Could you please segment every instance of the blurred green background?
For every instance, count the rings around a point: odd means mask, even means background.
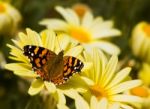
[[[82,3],[88,5],[92,10],[95,16],[100,16],[104,17],[105,20],[109,19],[114,20],[115,24],[115,27],[119,28],[122,32],[122,37],[119,37],[113,38],[113,42],[115,43],[121,48],[122,52],[120,56],[119,55],[120,59],[125,57],[127,54],[129,55],[133,53],[129,53],[130,49],[128,45],[129,43],[129,39],[131,35],[132,27],[133,29],[134,25],[141,21],[149,21],[150,19],[150,0],[13,0],[9,1],[10,3],[19,10],[23,18],[22,24],[21,25],[21,29],[23,30],[27,27],[39,32],[40,31],[45,28],[38,24],[38,22],[44,18],[55,17],[61,17],[54,9],[55,5],[60,5],[66,7],[70,7],[77,3]],[[4,70],[5,69],[0,69],[0,109],[44,109],[44,105],[40,96],[38,95],[32,97],[27,94],[28,89],[30,84],[24,80],[19,77],[15,76],[12,72]],[[5,37],[0,37],[0,50],[3,52],[7,62],[12,62],[8,58],[9,49],[6,47],[6,43],[12,43],[9,36],[3,36]]]

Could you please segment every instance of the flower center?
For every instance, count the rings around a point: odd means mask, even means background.
[[[82,43],[83,41],[83,43],[87,43],[91,41],[91,36],[89,32],[83,28],[81,27],[72,27],[71,26],[70,31],[71,36],[77,40]]]
[[[150,24],[145,24],[143,27],[144,32],[148,35],[146,36],[149,36],[150,38]]]
[[[101,88],[101,87],[97,85],[94,85],[90,87],[90,89],[91,93],[95,95],[96,96],[98,100],[102,98],[103,97],[107,97],[107,92],[103,89],[105,88]]]
[[[91,11],[89,7],[87,5],[83,4],[77,4],[72,7],[75,12],[77,13],[80,18],[82,18],[87,11]]]
[[[0,3],[0,13],[4,13],[6,10],[5,5],[2,3]]]
[[[149,93],[147,89],[143,87],[138,87],[131,89],[131,92],[130,90],[131,94],[142,97],[148,97],[149,95]]]

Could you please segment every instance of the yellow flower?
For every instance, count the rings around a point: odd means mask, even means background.
[[[97,47],[101,49],[110,54],[118,54],[120,53],[120,49],[118,47],[111,43],[105,40],[103,40],[101,39],[108,38],[120,35],[122,33],[117,29],[113,28],[113,21],[107,20],[109,21],[104,21],[102,17],[93,18],[93,16],[91,12],[89,11],[88,10],[80,20],[80,18],[74,10],[67,8],[66,9],[58,6],[57,5],[56,9],[64,18],[66,21],[66,22],[62,20],[58,19],[45,19],[40,22],[41,25],[45,25],[48,28],[53,29],[57,31],[62,31],[67,33],[70,34],[71,37],[75,39],[82,44],[83,44],[84,47],[90,51],[89,49],[90,49],[93,47]]]
[[[21,16],[19,12],[19,11],[9,4],[5,2],[0,1],[0,34],[11,34],[15,32],[21,20]]]
[[[141,80],[142,80],[145,85],[150,86],[150,65],[146,63],[144,63],[143,62],[142,67],[139,72],[138,75]]]
[[[149,24],[146,22],[141,22],[137,24],[134,29],[132,33],[132,39],[131,41],[132,45],[131,43],[133,54],[134,52],[134,55],[140,58],[149,63],[150,63],[150,24]]]
[[[150,88],[146,86],[143,85],[143,86],[136,87],[130,90],[130,94],[132,95],[136,95],[137,96],[142,97],[143,101],[142,104],[139,105],[139,108],[142,109],[140,108],[145,109],[149,109],[150,107]],[[134,104],[137,105],[138,107],[138,104]]]
[[[44,47],[55,52],[57,54],[62,48],[64,51],[64,55],[73,56],[79,56],[83,49],[83,47],[82,46],[71,43],[70,37],[64,34],[62,34],[56,37],[55,33],[53,31],[49,30],[45,30],[43,31],[39,34],[34,31],[27,29],[27,34],[21,33],[20,32],[18,40],[12,40],[17,47],[16,47],[12,45],[8,44],[8,47],[11,48],[10,57],[12,59],[16,61],[17,62],[7,64],[6,63],[5,68],[12,71],[17,75],[25,78],[29,77],[34,79],[28,91],[28,92],[30,95],[34,95],[38,93],[42,90],[46,88],[48,92],[52,94],[58,102],[57,107],[61,106],[66,103],[65,97],[63,93],[64,88],[69,89],[70,86],[71,88],[71,84],[69,80],[68,82],[68,86],[67,84],[65,85],[56,86],[52,83],[47,81],[43,81],[42,79],[37,78],[36,79],[37,75],[32,69],[32,66],[29,61],[29,59],[25,56],[23,54],[23,47],[26,45],[34,45]],[[59,41],[59,45],[58,43]],[[60,47],[61,45],[61,49]]]
[[[108,100],[109,104],[116,103],[118,103],[120,107],[125,108],[130,108],[132,107],[128,105],[129,102],[129,104],[133,102],[140,102],[142,101],[139,97],[125,94],[123,92],[140,85],[142,82],[139,80],[130,80],[128,81],[126,80],[128,76],[131,69],[128,67],[123,69],[117,73],[116,70],[118,60],[117,56],[113,55],[110,60],[107,60],[107,59],[103,53],[99,50],[98,49],[94,49],[92,55],[90,55],[86,53],[84,55],[85,59],[87,62],[89,61],[93,62],[93,69],[91,69],[81,73],[82,75],[81,79],[82,78],[87,84],[85,87],[86,92],[83,92],[82,94],[84,98],[88,101],[93,95],[99,100],[103,99],[101,98],[105,98]]]

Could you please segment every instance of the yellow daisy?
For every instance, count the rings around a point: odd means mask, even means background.
[[[120,107],[125,108],[130,108],[132,107],[127,104],[129,103],[136,102],[140,102],[142,101],[139,97],[135,96],[128,95],[123,93],[123,92],[135,87],[141,85],[142,82],[139,80],[125,80],[128,76],[131,69],[131,68],[128,67],[123,69],[117,73],[116,70],[118,60],[117,56],[113,55],[110,60],[107,60],[107,59],[103,53],[99,50],[98,49],[94,49],[92,53],[92,55],[90,55],[86,53],[84,55],[85,59],[87,62],[89,61],[93,62],[93,68],[88,71],[82,72],[82,77],[81,77],[87,84],[87,86],[85,86],[86,92],[82,93],[83,96],[88,102],[92,95],[94,95],[98,100],[102,100],[100,99],[105,98],[108,100],[109,104],[116,103],[118,103]]]
[[[28,59],[23,53],[23,47],[26,45],[34,45],[44,47],[55,52],[57,54],[62,48],[64,51],[64,55],[73,56],[79,56],[83,49],[83,47],[74,43],[71,43],[71,41],[69,37],[67,35],[63,34],[56,37],[55,33],[53,31],[49,30],[45,30],[43,31],[39,34],[34,31],[30,29],[26,29],[27,33],[28,34],[20,33],[19,34],[18,40],[12,40],[17,47],[14,46],[9,44],[7,45],[11,50],[10,54],[11,56],[9,57],[17,62],[7,64],[6,63],[5,68],[12,71],[17,75],[26,78],[30,78],[34,79],[28,91],[28,92],[30,95],[34,95],[42,91],[46,88],[49,93],[54,96],[57,102],[57,107],[64,105],[66,103],[62,88],[65,88],[65,85],[56,86],[52,83],[47,81],[43,81],[42,79],[37,78],[36,79],[37,75],[32,69],[32,66]],[[71,87],[71,82],[69,87],[69,85],[66,85],[67,88]],[[58,43],[59,41],[59,45]],[[60,47],[61,45],[61,49]]]
[[[146,22],[141,22],[137,24],[134,28],[132,34],[131,44],[132,50],[135,56],[140,57],[138,58],[142,59],[147,62],[150,63],[150,24]]]
[[[16,31],[16,30],[18,26],[21,21],[21,19],[22,19],[20,14],[19,11],[9,4],[5,2],[0,1],[0,20],[1,18],[0,23],[0,34],[9,34],[7,33],[11,34]]]
[[[107,38],[108,38],[120,35],[122,33],[117,29],[113,28],[113,21],[110,20],[104,21],[102,17],[96,17],[95,19],[90,11],[87,11],[81,19],[80,18],[74,10],[67,8],[66,9],[59,6],[57,6],[56,9],[56,11],[60,13],[64,18],[66,21],[66,22],[62,20],[58,19],[45,19],[40,22],[40,24],[45,26],[48,28],[53,29],[57,31],[62,31],[67,33],[70,34],[71,37],[75,39],[82,44],[83,44],[84,47],[89,50],[90,49],[93,47],[97,47],[110,54],[118,54],[120,53],[120,49],[118,47],[111,43],[105,40],[102,39]]]
[[[142,66],[138,74],[139,79],[141,79],[145,85],[150,86],[150,65],[147,63],[142,63]]]

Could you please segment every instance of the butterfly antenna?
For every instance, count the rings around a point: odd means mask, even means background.
[[[57,41],[61,52],[62,49],[59,42],[58,35],[56,33]]]

